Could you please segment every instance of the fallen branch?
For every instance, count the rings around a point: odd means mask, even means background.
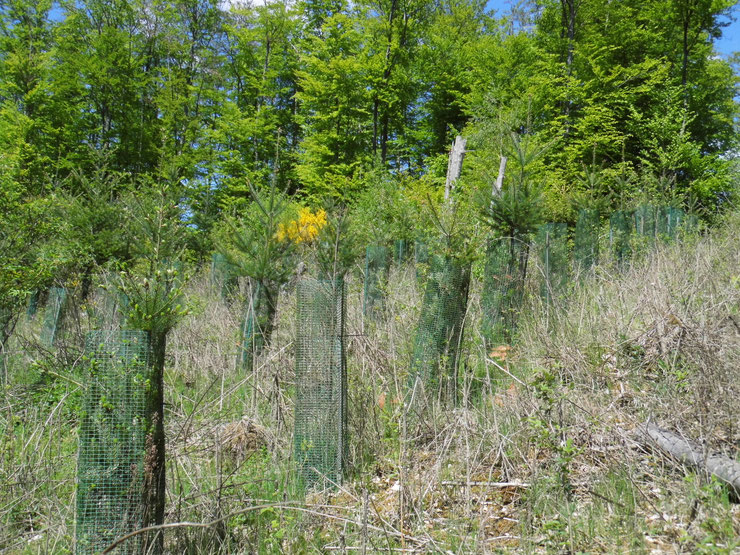
[[[527,388],[527,384],[515,376],[510,372],[493,359],[486,357],[485,361],[490,364],[492,364],[505,373],[521,385]]]
[[[324,551],[362,551],[364,547],[360,546],[330,546],[326,545],[322,547]],[[387,547],[382,551],[392,553],[421,553],[426,550],[423,548],[399,548]]]
[[[455,486],[463,487],[465,486],[476,487],[483,486],[481,487],[504,488],[528,488],[531,484],[522,482],[499,482],[477,481],[442,481],[440,485],[447,486]]]
[[[641,430],[647,443],[654,446],[667,453],[683,464],[697,469],[715,477],[721,482],[729,487],[732,498],[736,501],[740,501],[740,464],[729,457],[721,454],[710,454],[705,457],[700,447],[680,436],[648,422]]]

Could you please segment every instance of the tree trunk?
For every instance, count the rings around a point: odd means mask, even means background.
[[[577,13],[577,9],[576,0],[561,0],[562,16],[563,32],[564,38],[567,38],[566,59],[566,73],[567,77],[571,77],[573,70],[575,27],[575,21]],[[566,118],[565,124],[566,134],[569,132],[569,120],[571,109],[571,101],[567,96],[563,103],[563,113]]]
[[[376,92],[373,104],[373,155],[376,156],[377,154],[378,138],[378,126],[379,104],[379,99]]]
[[[165,461],[164,406],[163,384],[166,344],[166,332],[150,332],[150,340],[149,377],[150,383],[146,405],[148,424],[145,459],[143,494],[143,516],[142,527],[159,525],[164,523],[166,470]],[[150,552],[160,554],[164,552],[164,537],[162,532],[154,532],[147,535],[144,552]]]
[[[382,122],[381,145],[381,159],[383,164],[385,164],[387,159],[387,147],[389,132],[389,119],[388,108],[386,104],[386,109],[383,115]]]
[[[572,69],[574,50],[575,23],[576,13],[576,0],[565,0],[567,7],[567,37],[568,41],[566,63],[568,77],[572,74]]]

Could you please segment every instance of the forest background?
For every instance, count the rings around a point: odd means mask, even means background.
[[[735,2],[706,0],[519,2],[500,19],[481,1],[386,0],[350,2],[335,0],[222,5],[215,1],[16,2],[2,2],[0,49],[0,192],[1,294],[6,305],[51,281],[78,276],[87,283],[96,268],[136,258],[136,244],[126,237],[132,193],[140,200],[168,190],[186,234],[189,259],[208,259],[223,220],[249,212],[250,188],[268,187],[274,174],[277,188],[301,205],[356,207],[368,242],[411,235],[411,223],[394,215],[373,213],[380,197],[401,213],[410,204],[440,200],[450,142],[462,131],[470,140],[463,178],[466,190],[490,190],[502,155],[511,154],[523,138],[536,159],[526,170],[542,197],[547,220],[573,222],[578,208],[587,204],[610,209],[630,206],[645,198],[710,215],[735,197],[736,57],[719,57],[714,46]]]

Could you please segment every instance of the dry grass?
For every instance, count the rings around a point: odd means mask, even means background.
[[[736,548],[740,525],[739,513],[719,487],[642,447],[633,434],[636,425],[648,419],[734,456],[740,443],[740,396],[736,378],[740,352],[740,249],[734,232],[740,225],[735,219],[709,237],[660,247],[622,272],[605,264],[551,308],[532,295],[523,315],[517,344],[483,352],[480,334],[479,284],[474,285],[466,321],[458,407],[429,401],[424,408],[422,436],[407,410],[408,372],[414,329],[419,317],[421,291],[411,267],[393,267],[384,311],[374,320],[363,318],[361,278],[348,279],[348,356],[350,415],[350,475],[339,490],[300,496],[291,467],[294,390],[295,296],[291,286],[281,293],[276,334],[270,347],[256,361],[253,373],[241,374],[236,365],[241,298],[227,306],[202,275],[190,283],[191,314],[170,336],[167,362],[168,522],[212,522],[208,528],[182,527],[165,531],[168,550],[174,553],[319,552],[339,551],[488,553],[498,551],[547,552],[724,552]],[[11,379],[2,402],[0,458],[0,553],[63,553],[71,550],[74,513],[75,433],[81,393],[79,371],[81,340],[90,323],[81,315],[69,324],[60,358],[36,346],[39,321],[23,323],[16,337]]]

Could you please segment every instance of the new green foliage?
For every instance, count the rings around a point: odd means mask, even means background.
[[[527,244],[515,238],[506,237],[489,240],[486,254],[481,303],[483,311],[483,335],[489,345],[510,343],[513,337],[524,294],[524,281],[526,274],[529,250]]]
[[[366,248],[363,301],[363,313],[366,315],[371,314],[375,311],[382,309],[383,305],[384,289],[390,263],[390,253],[387,247],[371,245]]]
[[[94,331],[87,334],[85,347],[88,376],[79,433],[78,471],[76,507],[76,554],[97,553],[121,536],[138,529],[143,525],[143,486],[147,430],[146,397],[149,386],[149,334],[141,331]],[[141,535],[121,545],[118,553],[136,554],[142,551]]]
[[[60,287],[52,287],[49,291],[46,311],[40,338],[41,343],[49,347],[53,346],[57,338],[57,336],[62,324],[67,297],[67,292],[66,288]]]
[[[579,211],[575,229],[573,257],[575,272],[579,275],[589,270],[598,262],[600,225],[599,213],[597,210],[583,209]]]
[[[541,294],[546,303],[552,303],[563,291],[567,283],[569,276],[568,235],[567,223],[547,223],[542,226],[538,232],[537,241],[540,253],[541,270],[542,274]]]
[[[297,294],[296,383],[294,451],[301,478],[305,486],[321,488],[341,483],[347,455],[347,380],[345,354],[345,306],[344,283],[342,279],[324,280],[305,278],[298,283]]]
[[[414,340],[410,369],[412,382],[420,379],[429,389],[454,402],[456,395],[457,372],[463,328],[463,321],[466,312],[470,279],[470,266],[454,258],[437,255],[431,257],[430,271],[427,278],[419,322]]]

